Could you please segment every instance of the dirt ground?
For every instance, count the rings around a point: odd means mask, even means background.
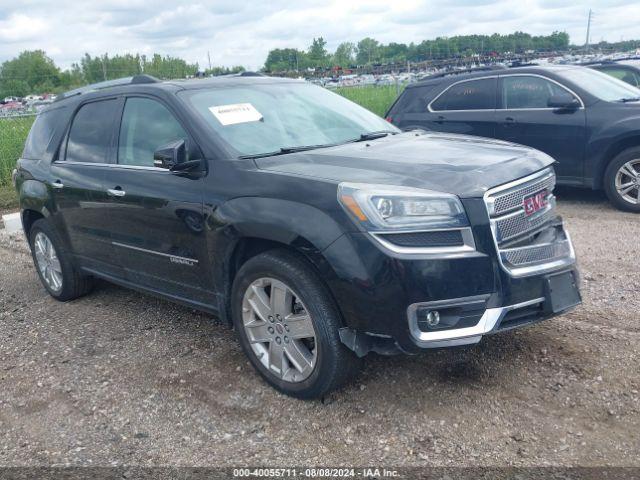
[[[187,466],[290,465],[501,466],[640,465],[640,294],[640,258],[638,251],[640,216],[613,210],[601,195],[563,189],[558,192],[560,209],[572,234],[582,268],[584,305],[568,315],[531,327],[489,337],[470,350],[444,350],[411,357],[369,357],[357,383],[321,401],[303,402],[283,396],[264,384],[245,359],[232,331],[203,314],[103,282],[86,298],[63,304],[50,298],[40,284],[22,238],[0,235],[0,466],[47,465],[168,465]]]

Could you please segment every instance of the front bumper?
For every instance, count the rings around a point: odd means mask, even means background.
[[[330,287],[342,311],[348,332],[340,332],[344,342],[360,354],[370,350],[393,354],[392,344],[397,352],[416,353],[427,348],[438,348],[477,343],[483,336],[547,319],[563,313],[579,302],[579,277],[572,248],[571,258],[551,267],[523,276],[513,276],[500,263],[491,230],[491,225],[482,199],[472,199],[464,202],[472,225],[476,251],[438,258],[389,252],[363,233],[345,234],[322,253],[333,269]],[[477,304],[469,316],[476,315],[478,320],[459,327],[427,330],[415,315],[421,308],[440,309],[459,306],[471,301]],[[564,309],[559,309],[550,298],[548,277],[566,273],[572,280],[578,301]]]

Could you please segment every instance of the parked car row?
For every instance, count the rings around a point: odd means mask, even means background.
[[[576,66],[557,66],[549,65],[491,70],[433,76],[408,86],[386,114],[388,120],[402,129],[424,129],[430,131],[457,133],[498,139],[535,148],[554,158],[559,183],[604,190],[613,204],[624,211],[640,212],[640,89],[595,69]]]

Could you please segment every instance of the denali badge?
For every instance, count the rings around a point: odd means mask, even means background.
[[[549,191],[546,189],[538,192],[525,197],[524,196],[523,202],[524,210],[526,216],[530,216],[543,209],[548,205],[548,199]]]

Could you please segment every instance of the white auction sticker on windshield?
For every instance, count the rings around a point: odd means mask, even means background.
[[[222,125],[231,125],[258,121],[262,120],[263,116],[256,109],[251,103],[241,103],[237,104],[222,105],[209,107],[209,109]]]

